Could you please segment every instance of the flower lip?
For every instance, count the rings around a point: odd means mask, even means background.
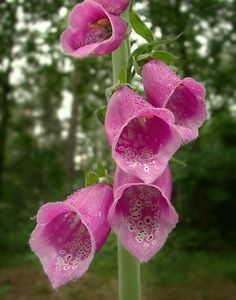
[[[114,193],[114,198],[115,200],[111,208],[112,209],[117,203],[117,199],[120,199],[125,190],[129,188],[129,187],[138,186],[145,186],[152,187],[159,190],[162,195],[169,201],[171,200],[169,199],[168,199],[165,191],[162,187],[158,186],[158,187],[154,184],[147,184],[143,182],[139,181],[140,182],[135,182],[123,184],[123,185],[118,187]],[[110,214],[110,212],[108,217],[109,219]]]
[[[75,51],[85,46],[87,46],[91,44],[96,44],[101,43],[111,38],[113,32],[111,24],[108,18],[101,18],[96,21],[96,22],[88,24],[88,30],[84,35],[83,40],[79,41],[79,44],[74,40],[71,41],[73,42],[71,46],[73,49]]]
[[[175,117],[176,128],[180,134],[182,139],[183,143],[188,143],[192,141],[198,137],[198,130],[203,124],[207,117],[206,105],[204,100],[205,94],[205,89],[202,85],[191,78],[187,77],[180,81],[180,83],[173,91],[168,99],[166,103],[166,108],[172,111]]]
[[[126,171],[128,167],[130,172],[136,176],[140,177],[144,182],[151,183],[164,171],[170,158],[180,146],[180,136],[176,129],[172,126],[174,122],[174,117],[172,113],[166,109],[160,108],[154,108],[152,106],[140,110],[133,114],[123,125],[114,139],[112,145],[112,151],[113,155],[118,161],[119,166]],[[142,138],[138,142],[134,136],[131,145],[131,151],[126,155],[128,150],[123,145],[119,146],[122,141],[122,134],[127,137],[126,130],[129,135],[129,124],[134,125],[134,120],[138,120],[140,119],[147,120],[146,123],[151,124],[149,130],[145,126],[145,121],[139,122],[138,127],[139,125],[138,131],[143,126],[144,129]],[[146,138],[150,140],[150,145],[145,144],[143,148],[137,153],[133,151],[134,147],[133,146],[138,143],[143,143],[142,139]],[[157,124],[158,123],[163,132],[154,132],[154,128]],[[153,148],[156,144],[157,139],[161,138],[160,143],[157,148]],[[138,175],[135,170],[137,166],[139,168]],[[158,135],[152,140],[154,134],[160,134]],[[145,158],[143,159],[138,159],[139,156]],[[120,148],[123,151],[116,151]],[[123,142],[127,144],[127,141]]]
[[[38,219],[38,224],[33,232],[31,236],[30,243],[31,248],[40,259],[44,269],[50,280],[53,288],[57,288],[71,280],[72,276],[74,280],[79,278],[88,268],[96,251],[96,244],[95,239],[83,215],[77,210],[69,204],[61,202],[49,203],[42,206],[39,211],[37,219]],[[63,239],[63,234],[73,233],[75,229],[79,231],[83,229],[83,239],[86,240],[85,244],[71,245],[72,243],[69,235],[67,241],[65,235]],[[74,223],[74,229],[70,227],[73,223],[70,224],[70,219],[73,220],[73,218],[77,218],[77,223]],[[53,239],[57,232],[57,240]],[[71,277],[68,277],[68,272],[70,272]],[[71,246],[70,250],[66,249]],[[75,259],[76,251],[78,252]],[[77,243],[81,243],[79,239]],[[73,241],[77,239],[74,237]],[[64,233],[63,230],[63,225],[64,227]]]
[[[164,244],[171,230],[175,227],[178,220],[178,216],[168,197],[170,197],[171,177],[170,172],[168,168],[164,171],[163,175],[152,184],[146,184],[124,172],[118,167],[115,178],[121,178],[117,180],[121,185],[115,190],[115,200],[110,210],[108,218],[112,228],[118,236],[121,243],[127,250],[141,262],[146,262],[156,254]],[[122,181],[126,181],[130,183],[123,184]],[[123,176],[124,178],[119,182],[119,181]]]
[[[93,0],[103,6],[108,12],[114,14],[118,15],[122,13],[128,6],[129,4],[129,0],[118,0],[120,1],[114,0]]]
[[[63,202],[56,202],[54,203],[48,203],[42,206],[39,211],[37,217],[38,224],[46,227],[49,223],[53,221],[58,215],[61,209],[61,213],[70,213],[74,215],[78,215],[80,219],[82,224],[84,224],[90,234],[92,247],[90,252],[95,253],[96,251],[96,243],[92,232],[91,231],[89,226],[86,221],[86,217],[77,209],[71,205]],[[40,223],[48,217],[50,213],[51,215],[51,220],[46,222],[47,223]]]
[[[104,183],[99,183],[76,191],[69,196],[64,202],[47,203],[40,208],[37,215],[37,223],[36,227],[32,233],[30,239],[30,246],[32,250],[38,257],[42,265],[44,270],[51,282],[53,288],[57,288],[72,280],[78,279],[88,268],[93,258],[95,253],[99,251],[107,239],[110,231],[110,227],[107,220],[109,210],[113,201],[113,197],[112,188],[108,185]]]
[[[204,104],[204,98],[206,94],[206,92],[204,86],[196,81],[189,77],[187,77],[182,80],[181,81],[178,86],[176,86],[172,93],[171,93],[169,98],[167,99],[166,106],[167,109],[171,109],[174,111],[171,107],[170,103],[176,92],[183,92],[187,93],[186,98],[187,96],[189,100],[191,98],[189,97],[197,98],[198,101],[197,106],[199,111],[197,117],[193,108],[191,112],[191,117],[196,119],[195,123],[191,119],[187,120],[189,123],[187,127],[191,128],[197,125],[198,127],[202,125],[205,119],[207,114],[205,105]],[[194,92],[198,94],[199,95],[195,95]],[[177,114],[175,114],[176,116],[177,118]],[[178,122],[181,123],[181,121]],[[184,104],[183,102],[182,105]]]

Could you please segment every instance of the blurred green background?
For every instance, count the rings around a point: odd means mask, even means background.
[[[65,29],[68,12],[77,1],[47,0],[5,0],[0,3],[0,200],[0,300],[72,299],[117,299],[117,278],[116,241],[113,235],[95,259],[87,274],[78,282],[72,283],[56,292],[52,291],[38,261],[31,253],[28,246],[29,235],[35,225],[34,217],[39,206],[44,202],[62,200],[66,195],[84,184],[84,172],[94,170],[98,159],[104,162],[110,170],[114,168],[101,124],[96,120],[95,110],[106,103],[104,92],[111,84],[111,56],[92,58],[80,61],[63,56],[59,43],[60,33]],[[206,86],[209,118],[200,131],[200,139],[184,147],[175,156],[188,164],[186,168],[172,163],[174,182],[173,202],[180,216],[180,222],[163,249],[151,262],[142,266],[143,299],[158,300],[236,300],[236,294],[236,146],[236,78],[235,74],[236,60],[236,1],[210,0],[152,0],[148,1],[136,1],[135,9],[153,30],[159,38],[184,33],[175,43],[161,47],[180,57],[174,66],[182,76],[192,76]],[[135,33],[132,37],[134,46],[143,42]]]

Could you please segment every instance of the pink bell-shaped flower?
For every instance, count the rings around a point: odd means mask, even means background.
[[[128,6],[129,4],[129,0],[92,0],[100,4],[110,13],[118,15],[122,13]]]
[[[112,52],[120,46],[125,37],[127,25],[125,21],[120,17],[106,11],[103,6],[95,2],[89,0],[76,5],[73,9],[70,15],[68,28],[65,30],[61,36],[61,44],[65,54],[79,58],[83,58],[89,55],[95,56],[107,54]]]
[[[72,280],[78,279],[88,268],[95,254],[104,244],[108,237],[110,231],[110,227],[107,220],[108,213],[113,200],[112,188],[105,183],[101,183],[96,185],[79,190],[70,196],[63,202],[47,203],[40,208],[37,215],[37,225],[32,234],[29,243],[32,250],[39,258],[43,266],[45,272],[49,278],[53,288],[57,288]]]
[[[152,60],[143,65],[142,74],[145,92],[149,102],[156,107],[169,109],[174,114],[176,127],[182,138],[182,142],[186,143],[190,142],[198,137],[198,129],[204,122],[207,116],[206,107],[204,99],[205,95],[205,87],[193,79],[188,77],[181,80],[164,62],[157,60]]]
[[[151,184],[146,184],[138,178],[126,173],[119,168],[117,168],[114,181],[114,202],[109,213],[109,221],[113,230],[114,230],[123,246],[134,256],[141,262],[146,262],[154,256],[161,248],[165,242],[169,234],[176,225],[178,221],[178,216],[174,208],[170,202],[172,183],[171,174],[168,166],[163,173],[156,181]]]
[[[153,182],[156,178],[162,174],[170,159],[180,146],[180,136],[174,125],[174,118],[172,113],[166,109],[162,108],[156,108],[151,105],[131,89],[124,85],[114,93],[109,101],[105,121],[105,128],[108,140],[112,148],[112,153],[113,157],[119,166],[125,171],[137,177],[141,178],[144,182],[149,183]]]

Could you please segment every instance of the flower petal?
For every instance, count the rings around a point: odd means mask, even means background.
[[[123,86],[116,92],[115,92],[109,101],[108,106],[105,123],[105,128],[109,142],[112,147],[112,154],[118,165],[125,171],[140,178],[145,182],[150,183],[154,181],[163,172],[167,165],[169,160],[180,146],[180,137],[174,125],[174,118],[171,112],[165,109],[154,108],[141,97],[128,87]]]
[[[132,174],[124,172],[121,168],[117,167],[116,170],[113,183],[113,190],[116,198],[122,197],[121,196],[122,190],[118,188],[122,186],[133,184],[137,183],[138,185],[141,182],[139,178],[132,175]],[[157,186],[161,192],[168,201],[171,201],[172,189],[172,178],[171,171],[169,166],[168,165],[162,174],[162,175],[157,178],[153,184]]]
[[[84,221],[95,237],[96,241],[96,251],[98,251],[103,245],[108,233],[110,229],[106,219],[111,205],[113,201],[113,192],[112,188],[108,185],[104,183],[100,183],[80,190],[76,192],[67,198],[66,202],[71,205],[77,208],[81,215],[85,216]]]
[[[100,4],[109,12],[113,14],[119,15],[120,14],[127,8],[129,4],[129,0],[118,0],[120,1],[114,0],[93,0],[96,2]]]
[[[69,27],[61,34],[61,43],[64,53],[79,58],[83,58],[89,55],[102,55],[110,53],[119,47],[125,37],[127,25],[123,19],[118,16],[108,13],[102,6],[95,2],[91,1],[86,1],[76,5],[72,11],[69,18]]]
[[[124,85],[122,85],[112,96],[109,101],[106,115],[105,124],[105,130],[110,144],[111,146],[115,137],[116,137],[124,123],[126,123],[137,111],[142,109],[151,107],[151,105],[140,96],[131,89]]]
[[[165,64],[163,62],[156,60],[152,60],[144,65],[142,73],[145,91],[146,94],[150,103],[156,107],[164,107],[170,110],[174,114],[175,120],[176,128],[181,136],[183,143],[187,143],[198,137],[198,129],[204,122],[207,116],[206,107],[204,99],[205,95],[205,91],[204,87],[193,79],[188,77],[182,80]]]
[[[156,107],[165,107],[166,103],[176,87],[180,84],[181,80],[166,64],[161,61],[157,60],[151,60],[143,66],[142,72],[143,82],[145,93],[149,102]]]
[[[65,54],[76,57],[81,59],[87,56],[92,54],[98,46],[98,43],[93,43],[79,47],[78,47],[76,42],[77,42],[81,41],[81,45],[84,38],[84,36],[83,32],[77,30],[70,26],[62,33],[60,42],[61,42],[62,47]]]
[[[30,246],[32,250],[39,258],[43,266],[45,272],[48,276],[54,289],[72,280],[78,279],[88,268],[95,254],[105,242],[108,236],[110,229],[107,219],[108,212],[113,200],[111,187],[104,184],[99,184],[76,192],[69,197],[65,202],[58,202],[45,204],[39,210],[37,218],[37,225],[30,238]]]
[[[169,234],[177,224],[178,220],[178,216],[166,195],[170,196],[171,186],[171,178],[169,169],[165,170],[160,178],[159,178],[152,184],[147,184],[117,168],[115,178],[115,183],[117,188],[115,191],[115,200],[111,208],[109,215],[109,221],[113,230],[114,230],[123,246],[134,256],[141,262],[145,262],[152,258],[161,248],[164,244]]]
[[[185,78],[176,88],[168,100],[166,108],[171,110],[175,117],[175,123],[184,143],[187,143],[198,137],[198,127],[202,126],[207,116],[206,107],[204,99],[205,95],[205,90],[202,85],[191,78]]]

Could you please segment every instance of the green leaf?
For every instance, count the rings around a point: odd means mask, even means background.
[[[132,82],[132,80],[134,76],[133,72],[132,71],[133,61],[133,57],[130,56],[128,61],[127,68],[127,82]]]
[[[172,156],[171,161],[183,167],[184,168],[188,167],[186,166],[188,165],[184,162],[173,157]]]
[[[154,52],[151,55],[152,58],[161,60],[162,61],[169,65],[176,61],[176,59],[177,59],[179,58],[170,53],[166,51],[159,50]]]
[[[85,186],[87,187],[92,185],[95,184],[99,183],[99,179],[98,175],[94,172],[87,172],[89,173],[85,173]]]
[[[136,57],[136,59],[134,58],[135,63],[136,61],[137,66],[135,68],[136,73],[140,75],[141,75],[141,71],[144,64],[148,61],[154,58],[150,55],[152,54],[148,54],[148,53],[146,54],[142,54]]]
[[[139,47],[136,49],[131,53],[131,57],[136,57],[142,54],[145,54],[149,53],[153,50],[154,44],[155,43],[146,43],[148,44],[144,44]]]
[[[139,62],[145,60],[149,58],[150,58],[150,54],[148,53],[144,54],[140,54],[139,57],[138,55],[136,59],[138,63]]]
[[[104,107],[99,108],[96,112],[97,117],[100,122],[104,125],[105,121],[106,112],[107,108],[107,106],[102,106]]]
[[[157,45],[168,44],[173,42],[180,38],[183,34],[183,32],[181,33],[176,36],[170,37],[162,40],[158,40],[154,43],[157,43]]]
[[[156,49],[159,46],[157,45],[167,44],[176,41],[182,34],[182,33],[176,36],[161,40],[156,40],[149,43],[144,44],[140,46],[132,52],[131,56],[137,57],[138,56],[142,54],[148,54],[152,52],[152,50]]]
[[[106,173],[107,173],[106,169],[100,161],[97,161],[97,172],[99,177],[106,177]]]
[[[133,57],[133,63],[134,69],[137,74],[140,74],[140,67],[135,57]]]
[[[135,32],[141,36],[147,41],[150,42],[154,41],[154,38],[152,32],[140,18],[134,11],[135,10],[131,10],[130,15],[130,21]]]

